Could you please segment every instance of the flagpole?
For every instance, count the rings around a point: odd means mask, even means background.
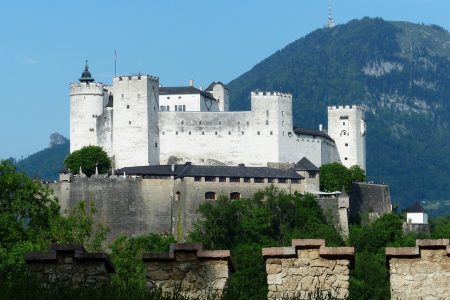
[[[115,68],[114,73],[114,77],[116,77],[117,73],[116,75],[117,67],[117,52],[115,49],[115,55],[114,70]]]

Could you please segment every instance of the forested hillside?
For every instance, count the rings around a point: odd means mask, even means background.
[[[390,22],[379,19],[364,18],[331,28],[319,29],[292,43],[255,66],[249,71],[228,84],[231,95],[231,108],[235,110],[250,109],[249,93],[253,90],[273,90],[293,93],[294,125],[315,128],[321,123],[326,124],[326,105],[363,104],[367,109],[366,118],[368,127],[367,144],[367,171],[369,179],[390,184],[394,200],[404,207],[417,200],[426,201],[441,200],[441,204],[450,208],[450,129],[450,33],[436,25],[428,26],[402,22]]]

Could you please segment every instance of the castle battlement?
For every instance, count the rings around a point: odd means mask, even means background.
[[[154,76],[150,75],[130,75],[128,76],[118,76],[113,78],[113,82],[122,81],[143,80],[147,80],[157,82],[159,82],[159,77]]]
[[[347,105],[343,106],[328,106],[328,110],[358,110],[362,111],[364,110],[362,106],[360,105]]]
[[[261,91],[263,92],[257,91],[253,91],[252,93],[251,91],[251,96],[264,97],[283,97],[292,99],[292,94],[279,92],[271,91]]]
[[[88,91],[94,91],[97,93],[103,93],[104,88],[105,90],[105,85],[101,83],[97,83],[93,82],[94,83],[79,82],[81,83],[71,83],[70,86],[71,93],[76,93],[80,92],[85,93]]]

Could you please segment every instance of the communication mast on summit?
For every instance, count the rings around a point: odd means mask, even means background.
[[[327,22],[326,27],[331,28],[333,28],[335,25],[335,23],[332,16],[332,0],[328,0],[328,18]]]

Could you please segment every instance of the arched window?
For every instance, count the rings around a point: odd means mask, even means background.
[[[206,192],[205,195],[205,200],[216,200],[216,194],[217,193],[213,192],[209,191],[211,192]]]
[[[241,198],[241,194],[238,192],[234,192],[230,193],[230,199],[232,200],[236,200]]]
[[[180,191],[177,191],[176,194],[176,198],[175,196],[176,201],[180,201],[181,199],[181,195]]]
[[[344,135],[344,136],[347,135],[347,131],[346,130],[342,130],[340,134],[341,136]]]

